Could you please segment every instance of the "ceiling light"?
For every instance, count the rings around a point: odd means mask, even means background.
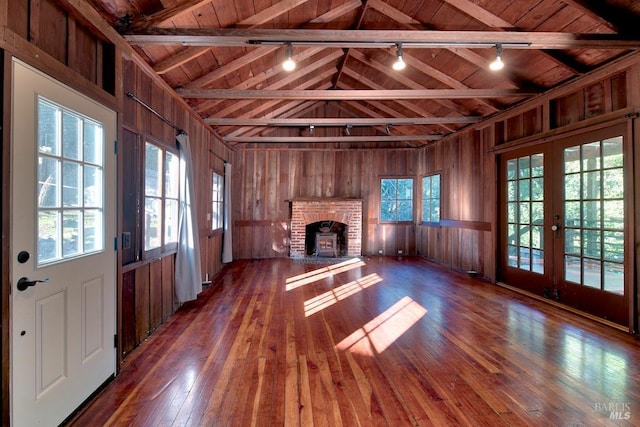
[[[286,57],[287,59],[283,62],[282,66],[285,71],[291,71],[295,69],[296,65],[296,64],[292,57],[292,47],[291,43],[287,43],[286,48]]]
[[[391,135],[391,126],[392,126],[391,124],[387,124],[386,127],[386,133],[387,135]]]
[[[403,70],[406,66],[406,64],[403,59],[402,49],[402,45],[401,43],[397,43],[396,45],[397,49],[397,59],[392,66],[393,69],[397,71]]]
[[[489,68],[494,71],[496,71],[500,70],[504,67],[504,63],[502,61],[502,45],[500,44],[496,44],[496,59],[492,62],[490,63]]]
[[[312,135],[314,134],[314,130],[315,126],[314,125],[310,125],[309,128],[309,134]]]
[[[345,127],[344,131],[344,135],[346,136],[350,136],[350,130],[352,126],[353,125],[347,124]]]

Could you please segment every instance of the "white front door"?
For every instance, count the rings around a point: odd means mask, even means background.
[[[116,253],[114,249],[116,184],[114,144],[116,127],[115,113],[19,61],[13,60],[12,133],[11,348],[11,389],[12,421],[14,426],[58,425],[115,372],[116,354],[114,346],[116,286]]]

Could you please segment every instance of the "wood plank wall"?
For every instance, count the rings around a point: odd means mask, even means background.
[[[211,232],[207,214],[210,210],[211,171],[223,173],[223,159],[234,162],[234,153],[217,138],[203,121],[189,110],[185,103],[158,77],[132,59],[132,52],[119,48],[117,42],[110,43],[107,36],[96,36],[91,29],[82,25],[83,17],[76,19],[55,0],[8,1],[0,0],[0,10],[7,13],[2,17],[3,29],[0,46],[6,53],[7,60],[14,56],[40,69],[77,90],[95,99],[118,113],[118,137],[121,144],[131,144],[149,137],[168,145],[175,145],[175,130],[149,111],[126,96],[126,92],[131,92],[190,135],[196,180],[204,184],[197,187],[198,228],[201,240],[202,274],[212,277],[222,268],[221,257],[222,234]],[[151,259],[126,259],[126,266],[119,266],[119,333],[121,356],[125,355],[141,342],[176,310],[173,298],[173,277],[175,253],[169,252]],[[8,392],[8,310],[3,310],[3,388]],[[121,155],[126,149],[118,153],[119,182],[128,179],[139,162]],[[8,135],[10,111],[6,110],[3,115],[3,137]],[[3,307],[7,307],[8,295],[8,280],[3,280]],[[119,207],[129,204],[131,195],[123,195],[120,186]],[[118,229],[119,233],[130,224],[120,215]],[[3,392],[2,407],[8,407],[8,394]],[[3,240],[3,259],[8,259],[8,251]],[[3,194],[3,206],[7,206],[9,194]],[[8,155],[8,145],[4,145],[3,155]],[[3,269],[3,279],[8,279],[8,272]],[[5,229],[4,235],[9,236],[11,229]],[[5,105],[10,105],[9,99],[5,97]]]
[[[223,159],[234,162],[234,153],[215,138],[202,122],[181,108],[169,92],[131,60],[123,59],[123,93],[131,93],[135,95],[168,120],[188,133],[191,146],[196,181],[202,184],[196,186],[196,206],[201,247],[202,275],[212,277],[222,268],[221,255],[222,233],[211,232],[211,224],[208,219],[211,209],[211,170],[223,175]],[[123,267],[123,284],[136,288],[134,292],[123,292],[123,296],[132,296],[135,302],[123,301],[123,306],[133,307],[133,316],[127,322],[135,321],[135,327],[130,330],[123,327],[122,333],[134,334],[133,338],[129,336],[122,336],[122,353],[127,354],[157,328],[176,308],[173,300],[174,266],[175,252],[168,252],[157,258],[135,260]],[[125,97],[123,101],[123,125],[127,131],[122,143],[137,143],[143,145],[148,138],[175,148],[176,130],[133,99]],[[131,179],[132,172],[124,170],[123,179]],[[135,225],[135,221],[124,217],[123,224]],[[118,161],[122,165],[127,165],[129,158]],[[121,152],[128,153],[130,147],[122,147]],[[123,310],[130,315],[131,310]]]
[[[387,255],[397,254],[400,249],[406,254],[415,253],[415,226],[411,224],[381,224],[379,220],[379,177],[403,177],[416,175],[417,149],[386,150],[374,149],[343,150],[339,149],[296,150],[292,148],[272,149],[255,148],[239,150],[238,167],[233,170],[233,195],[238,199],[233,201],[234,253],[237,258],[289,257],[289,233],[290,209],[288,201],[294,198],[363,198],[363,254],[378,254],[380,250]]]

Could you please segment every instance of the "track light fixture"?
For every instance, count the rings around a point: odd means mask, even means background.
[[[489,68],[494,71],[496,71],[500,70],[504,67],[504,63],[502,61],[502,46],[499,42],[497,45],[496,43],[496,59],[492,62],[490,63]]]
[[[286,59],[283,63],[282,66],[285,71],[291,71],[295,69],[296,65],[296,64],[292,57],[292,44],[287,42],[286,47]]]
[[[353,125],[347,124],[345,127],[344,131],[344,135],[346,136],[350,136],[350,130],[352,126]]]
[[[309,128],[309,134],[311,135],[315,134],[314,133],[315,126],[314,125],[310,125]]]
[[[397,71],[403,70],[406,66],[406,64],[403,59],[402,48],[402,43],[397,43],[396,45],[397,51],[396,53],[397,57],[396,61],[392,66],[393,69]]]
[[[385,130],[387,135],[391,135],[391,126],[392,126],[391,124],[387,124]]]

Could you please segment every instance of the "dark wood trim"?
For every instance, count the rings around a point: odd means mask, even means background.
[[[0,63],[2,67],[2,93],[0,97],[2,104],[2,124],[1,137],[2,157],[0,171],[0,192],[2,223],[2,234],[0,238],[1,255],[0,266],[0,296],[1,318],[0,330],[1,334],[0,340],[1,358],[1,399],[0,406],[2,410],[1,417],[2,425],[10,425],[10,335],[10,291],[11,287],[10,266],[10,256],[11,252],[10,243],[12,233],[11,220],[11,178],[10,172],[11,158],[11,97],[6,95],[11,93],[12,85],[12,59],[5,51],[0,51]]]
[[[440,224],[439,222],[440,227],[453,228],[475,230],[482,231],[486,231],[490,232],[492,230],[492,226],[491,222],[477,221],[454,220],[448,219],[441,219]]]

